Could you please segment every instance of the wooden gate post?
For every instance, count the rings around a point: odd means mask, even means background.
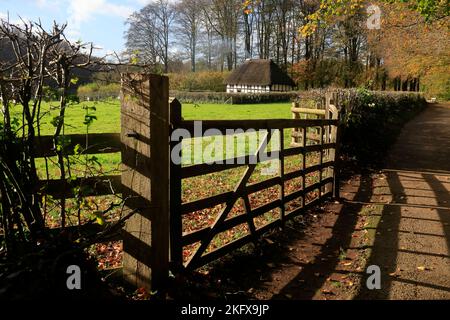
[[[121,180],[124,189],[123,196],[125,200],[125,214],[133,210],[137,211],[127,222],[122,232],[123,236],[123,272],[125,280],[129,283],[139,288],[143,287],[149,290],[158,290],[164,287],[168,278],[169,262],[169,140],[169,92],[168,77],[149,74],[122,74],[121,107],[122,176]]]
[[[170,161],[170,207],[171,243],[170,259],[173,264],[174,270],[181,268],[183,263],[183,258],[182,254],[183,250],[181,241],[182,231],[182,219],[181,214],[182,192],[181,169],[182,167],[181,162],[177,165],[174,161]],[[182,119],[182,108],[181,104],[177,99],[173,99],[170,103],[170,119],[172,132],[178,127],[180,122]],[[182,138],[178,141],[170,141],[170,153],[174,149],[177,144],[182,144]],[[182,149],[181,147],[179,155],[182,159]]]

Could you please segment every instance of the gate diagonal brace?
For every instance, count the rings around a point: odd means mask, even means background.
[[[207,248],[216,234],[216,230],[219,225],[225,220],[236,202],[240,198],[239,194],[244,192],[246,197],[248,202],[248,193],[246,191],[246,185],[250,177],[254,171],[257,165],[257,163],[254,164],[249,164],[246,170],[241,179],[235,188],[233,192],[233,196],[226,202],[226,207],[222,211],[219,216],[213,224],[209,232],[201,242],[200,246],[195,253],[187,263],[187,266],[196,260],[200,258]],[[270,141],[271,135],[268,130],[254,155],[257,160],[259,154],[263,151]],[[249,201],[246,205],[246,213],[249,217],[248,218],[248,223],[252,234],[256,233],[255,232],[255,227],[253,222],[251,218],[251,213],[250,206]]]

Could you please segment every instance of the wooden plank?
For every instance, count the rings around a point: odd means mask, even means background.
[[[143,287],[149,290],[156,290],[165,286],[168,276],[170,246],[169,193],[169,130],[168,77],[149,74],[122,74],[121,107],[121,125],[122,159],[128,159],[123,163],[122,183],[131,190],[129,195],[138,194],[142,202],[142,210],[127,220],[123,233],[124,237],[124,256],[123,260],[125,280],[137,287]],[[127,206],[127,211],[133,209]]]
[[[253,235],[249,234],[248,235],[233,241],[200,257],[198,259],[190,261],[184,264],[187,270],[194,270],[227,254],[253,240]]]
[[[322,181],[311,185],[307,187],[303,190],[299,190],[294,192],[290,194],[285,196],[285,202],[289,202],[298,198],[301,196],[305,196],[308,193],[316,189],[322,188],[321,187],[326,184],[333,182],[333,179],[332,178],[328,178],[323,180]]]
[[[281,184],[282,180],[281,180],[280,176],[277,176],[272,178],[256,183],[246,186],[247,192],[250,194],[255,193],[262,190],[272,187],[278,184]]]
[[[191,244],[202,240],[211,233],[212,229],[211,227],[207,227],[192,232],[183,234],[182,238],[182,242],[183,246]],[[247,222],[247,214],[240,214],[240,215],[230,218],[224,221],[214,229],[214,235],[227,230],[231,229],[236,226]]]
[[[219,204],[224,203],[235,193],[231,191],[224,193],[186,203],[182,204],[181,208],[181,212],[183,215],[207,208],[213,207]],[[281,183],[280,177],[275,177],[270,179],[257,183],[247,186],[246,189],[247,194],[251,194],[279,184]]]
[[[233,191],[228,191],[230,192],[223,193],[209,197],[189,202],[185,203],[184,202],[181,206],[180,211],[182,215],[190,213],[207,208],[215,207],[216,206],[227,201],[229,197],[233,195]]]
[[[279,169],[278,167],[280,180],[279,189],[280,194],[279,195],[281,214],[281,222],[283,229],[285,225],[285,187],[284,179],[285,173],[285,158],[283,154],[284,154],[284,130],[280,130],[279,132],[280,136],[280,149],[281,149],[279,153]]]
[[[120,152],[121,148],[120,135],[119,133],[93,133],[89,134],[72,134],[64,136],[69,142],[64,154],[73,155],[75,146],[79,144],[83,150],[82,154],[92,154],[113,153]],[[53,150],[53,136],[42,136],[36,138],[36,158],[56,156]]]
[[[320,109],[303,108],[299,107],[292,107],[291,110],[294,113],[308,114],[312,114],[321,116],[325,116],[326,112],[326,110]]]
[[[309,145],[305,147],[301,146],[284,149],[282,151],[282,155],[285,156],[289,156],[296,155],[300,154],[304,152],[316,152],[325,149],[332,149],[336,148],[336,144],[334,143],[325,143],[327,144],[317,145]]]
[[[241,157],[238,157],[230,159],[222,160],[223,164],[217,163],[210,164],[204,163],[182,167],[181,171],[181,175],[182,179],[185,179],[208,174],[215,173],[231,169],[240,167],[247,166],[250,161],[249,156],[245,156]]]
[[[222,256],[227,254],[240,247],[253,240],[253,236],[250,234],[247,235],[229,243],[224,246],[214,250],[202,256],[198,259],[190,263],[186,264],[186,268],[189,270],[193,270],[206,264],[217,259]],[[260,236],[266,232],[281,225],[281,220],[276,220],[256,230],[255,236]]]
[[[169,103],[169,80],[167,76],[150,75],[150,107],[151,111],[150,122],[150,149],[152,165],[150,169],[151,175],[151,201],[154,208],[152,215],[151,231],[152,237],[152,290],[164,288],[167,282],[169,274],[170,244],[170,191],[169,187],[170,175],[170,150],[169,145],[170,137],[169,124],[170,120]]]
[[[306,164],[306,151],[304,151],[302,153],[302,177],[302,190],[305,190],[306,188]],[[304,150],[306,149],[306,138],[304,138],[302,140],[302,146]],[[305,207],[306,202],[305,197],[303,194],[302,199],[302,207]],[[303,131],[304,137],[306,137],[307,129],[303,127]]]
[[[321,165],[316,165],[308,167],[305,170],[301,169],[296,171],[290,172],[285,174],[285,176],[284,180],[286,181],[294,179],[304,175],[312,173],[324,168],[334,165],[334,161],[327,161],[329,162],[325,162]]]
[[[170,248],[170,260],[175,268],[176,269],[181,268],[183,263],[182,246],[181,238],[182,234],[182,220],[181,213],[183,212],[182,203],[182,183],[181,170],[182,148],[180,147],[179,159],[181,163],[176,163],[173,158],[170,162],[170,179],[169,183],[170,189]],[[182,118],[182,108],[181,104],[177,99],[173,99],[170,103],[170,115],[171,133]],[[182,138],[179,142],[173,141],[170,142],[170,153],[172,156],[172,151],[178,146],[182,146]]]
[[[323,196],[322,195],[322,188],[323,170],[323,148],[320,152],[319,161],[321,168],[319,171],[319,180],[320,184],[319,193],[319,197]],[[324,129],[323,125],[320,129],[320,145],[323,145],[324,143]]]
[[[256,155],[249,155],[233,158],[225,159],[219,162],[222,163],[211,163],[213,164],[204,163],[183,167],[182,167],[181,171],[181,175],[183,179],[219,172],[235,168],[256,164],[261,162],[261,157],[259,153]]]
[[[121,101],[121,134],[123,167],[122,182],[129,190],[122,195],[126,198],[140,195],[135,198],[133,207],[126,202],[125,215],[135,207],[145,207],[144,201],[151,202],[150,189],[151,184],[149,168],[151,164],[150,157],[150,144],[138,141],[130,136],[131,132],[150,139],[150,119],[149,78],[142,75],[134,74],[122,74]],[[137,245],[151,247],[152,242],[151,227],[151,212],[149,208],[137,213],[128,219],[123,230],[124,237],[123,248],[123,262],[124,270],[123,274],[125,281],[136,287],[143,287],[151,290],[151,281],[152,275],[150,263],[146,263],[138,258],[135,253]]]
[[[277,199],[273,201],[256,208],[252,210],[251,215],[254,218],[263,214],[278,207],[281,207],[282,201],[279,199]]]
[[[310,132],[306,134],[307,139],[311,140],[320,141],[320,135],[315,133]],[[301,138],[303,137],[301,132],[292,132],[291,136],[297,138]]]
[[[252,241],[252,235],[248,234],[248,235],[233,241],[229,243],[224,246],[214,250],[204,255],[191,263],[186,264],[186,269],[192,270],[202,266],[219,258],[227,254],[249,242]],[[304,206],[293,210],[287,213],[286,216],[287,219],[291,219],[300,214],[304,214],[308,210],[319,204],[323,199],[317,198]],[[255,236],[260,236],[268,231],[273,229],[282,225],[281,219],[278,219],[256,230]],[[192,242],[186,243],[188,244],[196,242],[200,240],[202,235],[207,233],[210,230],[201,230],[197,236],[197,240]],[[186,235],[186,240],[194,240],[189,235]],[[328,196],[330,194],[324,194],[324,196]]]
[[[246,223],[249,217],[252,219],[261,215],[280,206],[282,202],[278,199],[254,209],[249,213],[242,214],[228,219],[224,221],[219,225],[212,230],[211,227],[207,227],[188,233],[183,234],[182,239],[183,246],[184,246],[203,240],[203,238],[212,232],[215,236],[220,233],[231,229],[241,224]]]
[[[288,128],[315,127],[327,125],[336,125],[338,121],[329,119],[323,120],[297,119],[253,119],[249,120],[208,120],[196,121],[201,124],[202,132],[209,129],[216,129],[222,131],[222,135],[228,134],[224,131],[228,129],[233,130],[241,129],[244,130],[252,129],[257,130],[283,129]],[[180,128],[183,128],[189,131],[193,136],[194,132],[194,128],[195,120],[184,120],[180,122]]]
[[[323,198],[318,198],[316,199],[315,199],[301,207],[295,209],[287,213],[286,216],[289,219],[291,219],[299,215],[305,214],[307,210],[311,209],[319,204],[323,201]],[[322,195],[325,196],[323,197],[331,195],[331,193],[327,194]]]
[[[335,164],[333,174],[333,197],[339,199],[340,197],[340,172],[341,168],[340,153],[341,141],[342,129],[342,125],[338,125],[336,131],[336,137],[335,135],[336,143],[337,147],[336,147],[334,155]]]
[[[41,180],[39,183],[39,188],[43,190],[47,194],[57,199],[61,199],[64,195],[67,198],[72,198],[76,196],[73,192],[73,188],[77,187],[81,187],[81,192],[82,196],[96,196],[120,193],[123,191],[120,175],[114,175],[110,176],[103,176],[82,178],[78,178],[72,181],[56,179],[52,180]]]

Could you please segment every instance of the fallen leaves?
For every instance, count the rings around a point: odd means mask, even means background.
[[[423,266],[419,266],[418,265],[417,270],[422,271],[431,271],[432,269],[428,267]]]
[[[400,272],[403,271],[399,268],[397,268],[394,272],[390,273],[389,272],[389,276],[394,277],[398,277],[400,276]]]

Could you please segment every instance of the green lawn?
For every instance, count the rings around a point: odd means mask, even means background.
[[[291,119],[292,115],[290,109],[292,104],[288,103],[272,103],[268,104],[251,104],[239,105],[217,104],[203,104],[199,105],[187,104],[183,104],[182,109],[182,115],[187,120],[194,120],[198,119],[203,120],[230,119]]]
[[[217,104],[183,104],[182,109],[182,116],[187,120],[198,120],[239,119],[268,119],[272,118],[283,119],[291,119],[290,103],[273,103],[271,104],[253,104],[239,105]],[[83,124],[86,111],[83,107],[95,107],[96,111],[89,111],[98,118],[89,128],[89,132],[94,133],[111,133],[120,132],[120,104],[119,100],[110,100],[112,101],[92,102],[81,102],[83,103],[68,106],[66,110],[65,121],[65,134],[86,133],[86,126]],[[42,107],[41,132],[42,135],[52,135],[54,128],[51,122],[54,117],[58,115],[57,103],[44,103]],[[21,114],[21,109],[19,105],[12,108],[12,114],[17,116]]]
[[[77,104],[70,105],[66,108],[64,134],[87,133],[87,128],[89,133],[116,133],[120,132],[120,100],[109,100],[111,101],[93,102],[84,102]],[[264,119],[283,118],[287,119],[291,118],[290,103],[272,103],[270,104],[252,104],[240,105],[218,104],[183,104],[182,109],[182,116],[187,120],[195,120],[242,119]],[[53,118],[58,116],[57,103],[45,103],[42,105],[41,118],[41,135],[51,135],[55,129],[52,123]],[[117,169],[120,162],[120,154],[101,154],[96,156],[102,165],[100,170],[107,172]],[[86,112],[86,107],[91,108],[90,113],[98,118],[90,125],[89,130],[84,123]],[[238,146],[235,141],[236,156],[240,156],[249,152],[248,140],[244,146]],[[51,177],[57,177],[59,173],[58,167],[51,162],[57,159],[49,159],[49,171]],[[41,177],[44,178],[45,164],[43,159],[38,159],[37,162]],[[19,105],[12,108],[12,114],[18,116],[22,113]],[[290,129],[285,130],[285,137],[286,147],[290,142]],[[183,163],[190,163],[194,158],[186,154],[183,156]],[[184,145],[191,144],[193,150],[194,140],[184,140]],[[204,148],[212,141],[205,140],[201,142]],[[91,109],[95,106],[95,110]]]

